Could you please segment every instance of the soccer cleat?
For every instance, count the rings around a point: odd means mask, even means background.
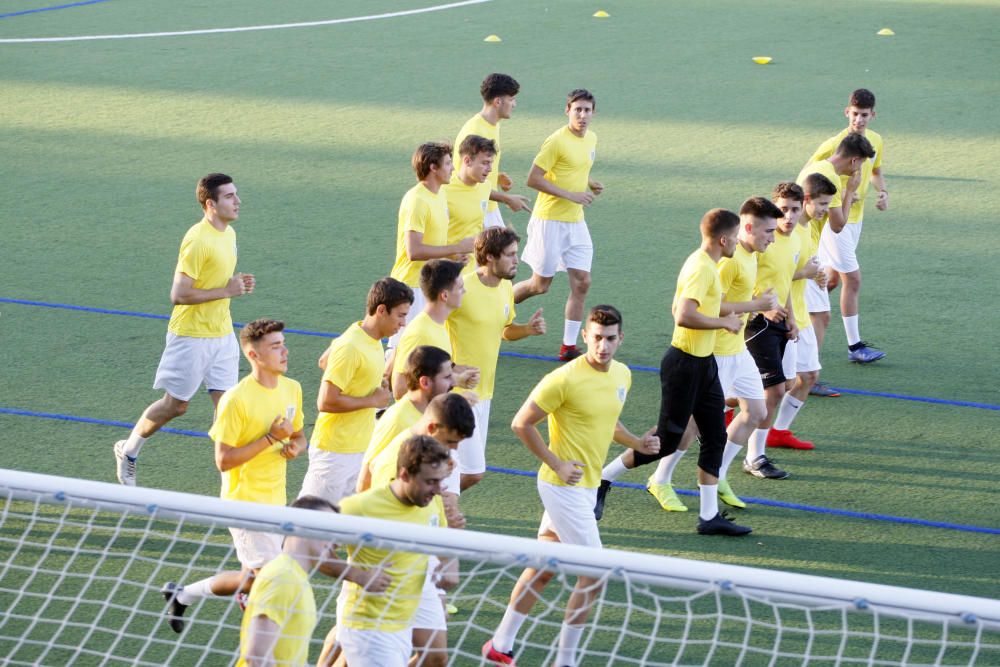
[[[458,613],[459,609],[455,605],[450,603],[446,603],[445,610],[448,615],[454,615]]]
[[[718,497],[721,501],[730,506],[743,509],[747,506],[745,502],[735,495],[727,479],[718,479]]]
[[[124,448],[126,440],[120,440],[114,444],[114,453],[117,465],[116,474],[120,484],[128,486],[136,486],[136,461],[125,455]]]
[[[666,511],[685,512],[689,510],[681,501],[673,489],[671,484],[664,484],[654,483],[652,476],[647,480],[646,490],[655,497],[662,509]]]
[[[809,395],[824,397],[838,397],[842,395],[838,392],[826,383],[817,381],[809,391]]]
[[[884,352],[863,341],[849,347],[849,354],[848,358],[850,362],[862,364],[875,362],[886,356]]]
[[[769,430],[766,440],[767,447],[787,448],[801,450],[810,450],[814,449],[814,443],[797,438],[790,430],[785,430],[773,428]]]
[[[594,511],[595,519],[600,520],[603,515],[606,498],[613,482],[602,479],[598,488]]]
[[[560,349],[559,358],[560,361],[565,362],[571,361],[584,354],[574,345],[567,345],[563,344]]]
[[[749,534],[753,530],[749,527],[739,525],[733,522],[725,513],[719,512],[710,520],[700,519],[697,526],[697,533],[704,535],[715,535],[738,536]]]
[[[753,462],[744,461],[743,468],[745,472],[759,478],[766,479],[785,479],[789,477],[789,473],[774,466],[766,455],[759,455]]]
[[[179,602],[176,597],[184,588],[173,582],[168,582],[162,587],[161,592],[168,604],[168,622],[172,630],[176,633],[181,633],[184,628],[184,623],[183,616],[188,606]]]
[[[483,646],[481,651],[483,658],[495,665],[508,665],[515,667],[517,666],[512,653],[503,653],[497,650],[493,646],[493,641],[491,637]]]
[[[735,417],[735,410],[729,409],[724,411],[725,427],[728,429]]]

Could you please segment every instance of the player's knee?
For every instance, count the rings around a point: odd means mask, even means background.
[[[168,396],[166,400],[166,404],[165,406],[166,410],[172,419],[182,416],[186,413],[189,405],[189,401],[182,401]]]
[[[481,482],[484,476],[481,472],[476,474],[461,474],[461,490],[464,491]]]
[[[431,649],[422,653],[422,659],[417,663],[425,667],[446,667],[447,663],[447,658],[446,651]]]
[[[529,283],[532,294],[536,296],[545,294],[550,290],[551,280],[542,279],[537,276]]]
[[[799,374],[802,379],[803,384],[807,387],[812,387],[818,381],[819,373],[818,371],[810,371],[806,372],[803,372]]]
[[[765,420],[767,416],[767,412],[766,405],[762,403],[755,403],[747,407],[747,415],[748,423],[752,424],[755,426],[759,424]]]
[[[578,294],[585,294],[589,291],[591,284],[591,274],[588,272],[584,273],[582,272],[575,275],[571,283],[572,290]]]

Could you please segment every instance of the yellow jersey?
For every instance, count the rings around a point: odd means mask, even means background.
[[[875,152],[875,158],[866,159],[862,165],[862,177],[856,193],[858,197],[851,206],[847,221],[848,225],[863,221],[864,206],[873,170],[882,166],[883,150],[883,138],[877,133],[867,128],[864,135],[871,144]],[[823,142],[816,150],[811,157],[808,164],[827,159],[833,155],[841,142],[850,132],[850,128],[846,128],[839,133]],[[837,186],[841,193],[849,180],[849,175],[843,175],[836,179],[831,179]]]
[[[182,241],[175,272],[183,273],[192,278],[194,288],[206,290],[225,287],[233,276],[237,261],[236,236],[232,226],[227,225],[224,231],[217,230],[205,218],[188,230]],[[208,338],[225,336],[234,332],[229,306],[230,298],[224,298],[191,305],[174,305],[167,330],[180,336]]]
[[[445,193],[440,189],[437,194],[432,193],[422,183],[418,183],[404,195],[399,208],[398,219],[396,251],[396,259],[390,276],[412,287],[419,289],[420,271],[425,262],[410,260],[407,254],[405,240],[409,231],[423,233],[423,242],[428,245],[439,246],[447,245],[449,217]]]
[[[758,269],[754,295],[758,296],[769,288],[773,288],[778,301],[779,306],[784,307],[790,294],[792,279],[799,260],[801,247],[800,236],[795,230],[786,235],[779,230],[775,234],[775,239],[765,252],[758,255]]]
[[[249,374],[234,387],[224,393],[219,404],[215,420],[208,433],[213,442],[233,447],[243,447],[265,435],[277,416],[286,417],[290,407],[294,409],[293,428],[295,433],[303,429],[302,394],[300,383],[285,377],[279,377],[277,388],[266,388]],[[279,455],[283,445],[276,441],[271,447],[241,465],[221,473],[221,499],[236,500],[278,505],[286,505],[286,459]]]
[[[493,163],[491,172],[488,176],[486,182],[490,190],[499,191],[498,178],[500,171],[501,151],[499,122],[496,126],[488,122],[481,114],[477,113],[464,124],[460,130],[453,145],[453,161],[455,168],[451,183],[458,181],[457,172],[462,159],[459,153],[459,148],[463,140],[469,135],[477,135],[493,141],[497,150]],[[488,211],[496,210],[498,206],[497,202],[489,200],[487,206]],[[487,191],[487,199],[490,192]]]
[[[453,361],[457,364],[477,367],[480,372],[480,380],[475,390],[481,399],[491,399],[494,389],[495,377],[503,330],[514,321],[515,311],[513,296],[513,283],[509,280],[501,280],[497,287],[489,287],[482,282],[477,272],[466,273],[464,282],[466,290],[461,306],[452,312],[446,322],[453,352]]]
[[[706,252],[700,248],[688,257],[680,272],[672,305],[676,307],[682,299],[691,299],[698,303],[697,312],[709,317],[719,317],[721,302],[721,284],[716,264]],[[709,357],[715,348],[717,329],[690,329],[675,324],[671,345],[693,356],[700,357]]]
[[[366,546],[352,545],[347,548],[349,565],[366,569],[393,564],[385,570],[393,581],[383,593],[369,593],[355,583],[343,581],[344,593],[343,616],[337,622],[352,629],[396,632],[408,629],[419,604],[427,568],[428,555],[421,553],[400,551]],[[447,526],[443,505],[438,497],[426,507],[405,505],[393,493],[389,486],[383,485],[341,500],[341,514],[374,518],[442,528]]]
[[[248,631],[251,620],[262,614],[278,625],[280,635],[274,646],[272,655],[277,665],[303,666],[308,663],[309,644],[317,622],[317,615],[313,591],[308,580],[308,575],[295,559],[283,552],[259,570],[248,598],[241,625],[240,652],[237,667],[245,667],[247,660]]]
[[[583,137],[578,137],[566,125],[550,135],[543,143],[533,163],[543,170],[545,179],[559,187],[571,192],[585,192],[588,188],[590,171],[596,158],[597,135],[589,129]],[[539,191],[532,215],[538,219],[568,222],[578,222],[584,220],[583,205]]]
[[[422,414],[405,395],[404,397],[389,407],[383,415],[376,422],[375,428],[364,454],[362,465],[366,465],[373,461],[398,434],[408,429],[419,421]]]
[[[407,365],[410,356],[417,347],[425,345],[433,346],[452,354],[451,341],[445,324],[438,324],[428,315],[426,311],[422,311],[408,324],[404,330],[397,347],[394,365],[394,374],[399,374]]]
[[[617,423],[631,385],[631,370],[624,364],[613,360],[607,373],[594,369],[584,355],[547,374],[532,391],[529,399],[548,414],[549,449],[562,460],[575,460],[586,464],[578,487],[595,489],[600,484],[602,467],[607,456]],[[540,480],[557,486],[567,486],[548,465],[542,463],[538,475]]]
[[[724,258],[717,264],[723,301],[731,303],[752,301],[757,272],[757,252],[747,250],[739,242],[732,258]],[[717,330],[714,354],[718,356],[727,356],[739,354],[745,349],[744,330],[750,313],[740,314],[742,325],[738,334],[732,334],[725,330]]]
[[[800,330],[804,330],[813,325],[810,318],[805,295],[807,283],[814,278],[802,278],[793,281],[791,290],[793,309],[796,325]],[[799,237],[800,243],[799,257],[796,266],[795,271],[801,270],[812,256],[816,256],[817,248],[813,243],[809,225],[797,224],[795,232]]]
[[[398,470],[398,461],[399,451],[403,443],[413,435],[411,428],[409,427],[397,433],[371,461],[371,481],[370,488],[387,485],[396,478]]]
[[[355,322],[340,336],[332,341],[322,382],[328,382],[338,387],[342,394],[353,397],[367,397],[381,386],[385,369],[384,349],[380,340],[371,337],[362,329],[359,322]],[[341,453],[360,453],[365,451],[375,425],[375,408],[365,408],[349,412],[335,413],[320,412],[310,440],[310,445],[325,451]]]
[[[456,174],[448,185],[441,187],[446,196],[449,216],[449,223],[447,241],[448,245],[455,244],[466,238],[476,236],[484,229],[484,218],[488,208],[490,189],[489,181],[482,183],[475,183],[470,186],[462,182]]]
[[[830,208],[840,208],[843,203],[843,190],[847,180],[842,181],[832,164],[826,159],[811,163],[803,168],[796,180],[797,184],[804,188],[806,178],[813,173],[820,173],[830,180],[836,188],[836,192],[831,200]],[[814,244],[818,247],[822,230],[828,220],[828,215],[820,219],[810,220],[810,231]]]

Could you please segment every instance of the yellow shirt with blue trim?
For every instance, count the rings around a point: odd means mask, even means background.
[[[227,225],[224,231],[217,230],[205,218],[188,230],[182,241],[175,272],[187,274],[193,281],[192,286],[197,289],[207,290],[225,287],[233,276],[237,261],[236,235],[232,227]],[[186,305],[174,305],[167,330],[179,336],[206,338],[224,336],[234,333],[228,297],[196,304]]]
[[[682,299],[691,299],[698,303],[697,311],[708,317],[719,317],[721,302],[721,284],[716,264],[706,252],[700,248],[688,256],[680,272],[673,301],[673,307],[677,307]],[[675,324],[671,345],[693,356],[706,357],[712,355],[715,348],[717,329],[692,329],[680,326]]]
[[[597,138],[595,133],[588,130],[583,137],[576,136],[567,125],[554,132],[545,140],[533,162],[545,172],[544,178],[562,189],[572,192],[583,192],[588,190],[590,172],[595,160]],[[538,219],[568,222],[578,222],[584,220],[583,206],[563,198],[545,193],[539,191],[532,215]]]

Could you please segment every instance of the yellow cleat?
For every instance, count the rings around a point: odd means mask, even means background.
[[[680,500],[670,484],[660,484],[654,483],[651,476],[647,481],[647,491],[655,497],[662,508],[667,511],[678,512],[685,512],[689,510]]]
[[[459,609],[454,605],[450,603],[446,603],[446,613],[449,615],[453,615],[458,613]]]
[[[718,479],[718,496],[720,500],[731,507],[742,508],[746,508],[746,503],[736,496],[727,479]]]

